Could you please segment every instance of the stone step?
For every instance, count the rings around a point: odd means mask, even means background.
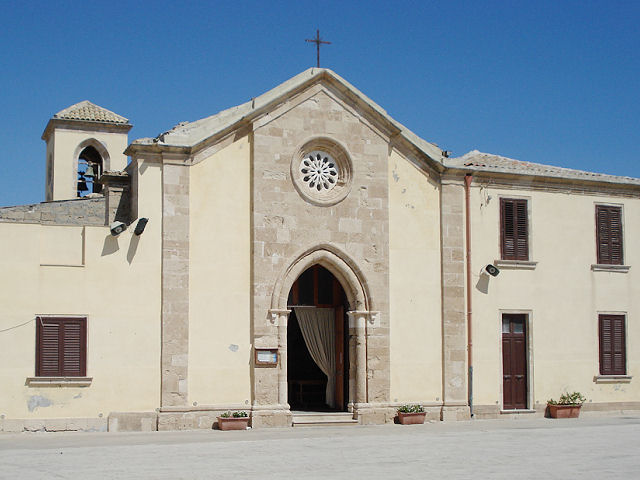
[[[353,419],[353,414],[348,412],[293,412],[293,426],[342,426],[357,425],[358,421]]]

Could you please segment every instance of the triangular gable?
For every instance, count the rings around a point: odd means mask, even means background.
[[[215,115],[192,122],[183,122],[155,138],[144,138],[136,140],[131,144],[128,150],[145,150],[145,146],[153,145],[155,149],[180,149],[194,151],[207,142],[210,138],[229,133],[275,109],[290,98],[315,84],[323,83],[339,92],[361,108],[363,112],[375,119],[376,123],[383,124],[394,137],[403,140],[412,146],[412,150],[420,152],[436,166],[442,168],[443,153],[437,146],[422,139],[388,115],[386,111],[341,77],[329,69],[311,68],[295,76],[278,86],[246,103],[222,111]]]

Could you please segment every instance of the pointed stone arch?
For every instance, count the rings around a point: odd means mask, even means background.
[[[110,156],[108,150],[104,144],[98,140],[94,138],[88,138],[79,143],[74,152],[74,159],[76,163],[75,168],[77,171],[77,162],[80,155],[84,149],[91,146],[99,153],[102,159],[104,172],[110,170]]]
[[[356,413],[368,403],[367,360],[367,345],[366,322],[377,319],[379,312],[375,312],[375,304],[372,300],[369,285],[362,271],[348,255],[332,244],[320,244],[300,251],[279,275],[274,285],[269,313],[272,325],[277,326],[277,339],[280,358],[277,371],[272,372],[277,375],[278,394],[278,405],[270,406],[254,405],[253,421],[260,425],[262,416],[266,414],[262,408],[275,408],[270,414],[280,415],[286,419],[284,424],[291,424],[291,414],[288,403],[287,360],[287,326],[289,313],[288,306],[289,292],[293,284],[304,271],[315,265],[321,265],[332,273],[341,285],[347,297],[349,321],[349,356],[350,360],[349,379],[349,411]],[[257,397],[267,397],[264,387],[268,382],[256,382]]]
[[[340,283],[347,296],[349,307],[352,311],[367,311],[375,309],[372,303],[367,282],[362,272],[350,257],[333,245],[323,244],[302,250],[279,276],[274,286],[271,303],[271,310],[286,310],[289,292],[293,284],[300,275],[310,267],[317,264],[323,266],[333,274]]]
[[[103,172],[109,170],[110,159],[108,151],[104,144],[93,138],[88,138],[78,144],[74,152],[73,162],[75,173],[76,171],[78,182],[78,196],[82,196],[81,192],[90,193],[102,193],[102,186],[99,181],[99,179]],[[82,162],[87,165],[92,165],[92,175],[84,176],[85,169],[80,167]],[[81,182],[85,187],[80,189]],[[90,189],[87,188],[87,184],[91,185]]]

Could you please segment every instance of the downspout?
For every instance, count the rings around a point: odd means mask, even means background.
[[[470,416],[473,417],[473,367],[472,344],[472,298],[471,275],[471,233],[470,210],[470,186],[473,178],[473,174],[466,174],[464,179],[465,189],[465,231],[466,253],[466,289],[467,321],[467,335],[468,367],[468,402],[470,409]]]

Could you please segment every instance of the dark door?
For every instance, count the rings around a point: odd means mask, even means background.
[[[336,384],[335,392],[336,400],[336,405],[338,409],[342,410],[345,404],[344,389],[344,384],[345,380],[344,373],[345,370],[344,365],[344,350],[344,339],[345,335],[344,328],[344,307],[340,305],[335,308],[335,342],[336,364],[335,380]]]
[[[314,265],[301,274],[291,288],[288,303],[289,308],[293,309],[297,306],[312,306],[320,308],[333,308],[335,312],[335,358],[336,362],[335,381],[335,395],[336,411],[346,411],[348,397],[348,373],[349,369],[347,316],[345,315],[346,297],[341,285],[329,270],[319,265]],[[293,311],[291,315],[287,333],[289,402],[292,408],[325,409],[324,405],[326,381],[326,375],[322,373],[309,354]]]
[[[522,314],[503,314],[502,319],[502,341],[503,363],[503,409],[527,409],[527,369],[526,326],[526,315]]]

